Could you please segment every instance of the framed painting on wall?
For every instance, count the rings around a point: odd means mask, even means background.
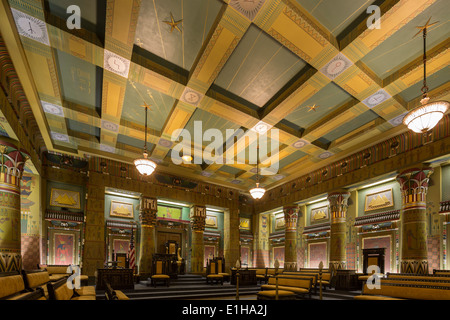
[[[81,209],[80,197],[80,193],[76,191],[66,190],[54,188],[51,189],[50,198],[50,205],[53,206],[74,209]]]
[[[315,243],[309,243],[308,246],[308,258],[309,268],[318,268],[319,265],[321,261],[323,262],[324,266],[328,266],[327,251],[327,242],[317,242]]]
[[[281,217],[276,217],[275,220],[275,228],[276,230],[283,229],[285,226],[285,220],[283,216],[279,216]]]
[[[49,248],[48,253],[49,253],[48,260],[48,264],[60,265],[79,264],[80,230],[64,230],[56,228],[49,228],[48,231]]]
[[[244,267],[249,267],[250,265],[251,256],[250,255],[250,248],[246,246],[241,246],[241,266]]]
[[[207,214],[206,216],[205,223],[205,227],[212,228],[218,228],[217,220],[217,216]]]
[[[75,252],[75,236],[72,234],[58,233],[54,233],[54,264],[57,265],[67,265],[74,264]]]
[[[323,207],[319,207],[311,209],[310,218],[311,223],[313,224],[317,223],[326,222],[329,218],[329,210],[328,206],[321,206]]]
[[[158,205],[157,210],[157,216],[158,218],[169,219],[180,220],[181,218],[181,212],[182,214],[181,208],[178,208],[163,206]]]
[[[134,217],[133,204],[131,203],[115,201],[116,200],[111,200],[111,203],[110,216],[125,218],[133,219]]]
[[[242,230],[250,230],[250,219],[248,218],[240,218],[240,223],[239,228]]]
[[[394,205],[392,189],[393,188],[381,191],[375,193],[367,194],[365,197],[365,207],[364,211],[366,212],[394,206]]]
[[[204,248],[204,266],[206,267],[209,259],[213,259],[216,255],[215,254],[215,246],[205,245]]]
[[[128,239],[113,239],[113,249],[115,254],[120,253],[128,253],[130,240]]]
[[[284,246],[280,247],[273,247],[272,250],[273,259],[272,262],[272,266],[275,262],[275,260],[278,260],[279,264],[279,268],[284,268],[284,267],[285,247]]]

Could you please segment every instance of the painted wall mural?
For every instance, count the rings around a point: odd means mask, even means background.
[[[327,251],[327,243],[325,242],[321,242],[319,243],[311,243],[308,245],[309,259],[309,268],[318,268],[319,265],[322,260],[324,266],[328,266]]]
[[[54,265],[66,265],[74,263],[75,251],[75,238],[73,234],[61,233],[54,233]]]
[[[80,193],[75,191],[53,188],[51,189],[50,204],[51,206],[62,207],[74,209],[80,209],[81,207],[80,197]]]
[[[329,210],[328,206],[323,206],[317,208],[311,209],[311,213],[310,220],[312,224],[318,223],[322,223],[328,220],[329,218]]]
[[[40,200],[40,196],[39,177],[31,174],[24,174],[22,178],[20,191],[21,211],[21,219],[20,223],[21,233],[21,249],[23,264],[24,269],[35,269],[36,264],[40,263],[40,227],[41,223]]]
[[[110,216],[113,217],[129,218],[132,219],[134,218],[133,203],[125,202],[121,202],[112,200],[111,203]]]
[[[251,222],[249,218],[240,218],[240,223],[239,228],[242,230],[249,230],[251,229],[250,224],[251,226]]]
[[[279,266],[280,268],[284,268],[284,267],[285,247],[284,246],[282,247],[275,247],[272,249],[273,257],[272,261],[272,265],[274,264],[275,260],[278,260],[279,262]]]
[[[113,249],[115,254],[120,253],[128,253],[129,246],[130,240],[122,239],[113,239]]]
[[[157,217],[159,218],[168,219],[180,220],[181,218],[181,208],[178,208],[163,206],[158,205]]]
[[[242,246],[241,249],[241,266],[244,267],[250,267],[251,263],[250,262],[250,249],[251,248]]]
[[[213,259],[215,256],[215,246],[209,246],[205,245],[204,248],[204,266],[206,267],[209,259]]]
[[[369,194],[366,195],[365,200],[365,212],[394,206],[393,194],[392,189],[386,189],[388,190],[383,190],[375,193]]]

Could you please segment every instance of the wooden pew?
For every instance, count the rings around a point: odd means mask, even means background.
[[[22,270],[22,274],[24,281],[26,290],[31,291],[29,292],[34,291],[38,289],[42,289],[45,296],[47,300],[49,298],[48,293],[47,284],[52,281],[50,281],[49,273],[45,270],[41,269],[40,270],[36,270],[28,271]]]
[[[268,273],[267,275],[268,268],[250,268],[247,270],[256,270],[256,277],[258,282],[263,283],[261,282],[267,283],[268,277]]]
[[[443,270],[433,269],[433,275],[447,276],[450,277],[450,270]]]
[[[327,286],[331,289],[332,286],[331,285],[332,274],[330,270],[328,269],[322,269],[322,280],[321,280],[323,289],[324,288],[325,290]],[[319,275],[319,269],[317,268],[300,268],[298,272],[304,273],[315,274]],[[316,281],[319,281],[319,278],[317,278],[318,280]]]
[[[67,268],[71,265],[42,265],[38,264],[38,269],[44,270],[48,272],[51,281],[57,281],[63,278],[67,278],[72,274],[68,273],[67,272]],[[86,275],[80,275],[80,281],[82,285],[87,285],[88,283],[88,276]]]
[[[46,300],[42,290],[38,290],[32,291],[25,289],[25,283],[23,277],[19,272],[15,271],[16,272],[8,272],[0,273],[0,300]]]
[[[311,299],[312,277],[288,277],[287,275],[282,277],[278,276],[273,276],[269,277],[268,284],[261,285],[261,290],[276,290],[276,278],[278,277],[278,290],[293,292],[297,295],[301,295],[303,297],[308,294]]]
[[[362,290],[362,294],[353,298],[357,300],[401,300],[406,299],[429,300],[450,300],[450,286],[443,286],[439,284],[432,285],[404,283],[389,283],[382,280],[379,288],[369,289],[367,284],[365,283]]]
[[[63,278],[56,282],[48,282],[47,287],[49,298],[49,300],[96,300],[95,288],[92,293],[92,287],[82,287],[79,289],[70,289],[67,285],[67,279]]]
[[[314,293],[317,294],[317,289],[319,286],[318,274],[308,272],[294,271],[284,271],[283,273],[278,276],[281,277],[302,277],[311,278],[312,282],[312,288],[314,289]]]
[[[387,279],[401,279],[422,280],[450,280],[450,274],[448,275],[436,274],[430,275],[432,274],[422,275],[407,273],[387,273],[386,278]]]
[[[106,285],[105,294],[106,300],[130,300],[129,297],[125,295],[122,291],[118,290],[114,290],[108,282],[106,282],[105,285]]]

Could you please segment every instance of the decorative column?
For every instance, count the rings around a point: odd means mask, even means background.
[[[26,154],[15,145],[12,141],[3,138],[0,141],[0,162],[1,166],[0,171],[0,272],[15,271],[21,271],[22,267],[21,250],[21,226],[20,197],[20,184],[25,162],[27,158]]]
[[[224,247],[225,269],[228,270],[230,268],[235,266],[238,259],[240,260],[240,232],[239,227],[240,223],[239,208],[230,208],[229,210],[225,210],[224,215]]]
[[[149,198],[141,195],[140,204],[140,214],[139,216],[141,228],[140,237],[140,257],[138,267],[139,273],[141,277],[146,278],[151,275],[151,269],[152,257],[155,252],[155,229],[157,213],[157,198]]]
[[[397,181],[399,182],[402,194],[401,227],[401,265],[400,269],[402,273],[428,274],[427,245],[427,240],[426,197],[428,189],[429,178],[433,172],[433,168],[413,168],[402,172],[397,177]]]
[[[196,205],[191,207],[190,214],[191,225],[192,231],[191,256],[191,273],[203,273],[204,255],[204,243],[203,234],[205,229],[206,207]]]
[[[298,210],[298,206],[296,205],[282,207],[283,208],[285,223],[285,246],[284,271],[297,271],[297,230]]]
[[[331,222],[330,239],[330,261],[329,265],[330,271],[341,269],[346,269],[346,215],[348,206],[347,202],[351,192],[343,191],[328,193],[328,199],[330,207]]]

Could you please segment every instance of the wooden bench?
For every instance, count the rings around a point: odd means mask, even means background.
[[[332,274],[329,269],[322,269],[322,278],[321,280],[322,286],[325,290],[327,286],[331,289],[332,286],[331,285]],[[313,268],[300,268],[298,272],[300,273],[317,274],[317,281],[319,281],[319,269]],[[317,286],[319,285],[318,283]]]
[[[63,278],[67,278],[72,274],[67,272],[67,270],[70,265],[42,265],[38,264],[38,269],[44,270],[48,272],[50,279],[50,281],[57,281]],[[86,275],[80,275],[80,283],[83,285],[88,285],[88,276]]]
[[[257,300],[295,300],[296,295],[295,293],[291,291],[281,290],[265,290],[257,293]]]
[[[67,284],[67,279],[63,278],[56,282],[48,282],[47,287],[49,298],[49,300],[96,300],[95,289],[94,287],[82,287],[79,289],[70,289]]]
[[[29,291],[34,291],[39,288],[42,289],[47,300],[49,298],[48,293],[48,289],[47,284],[52,281],[50,281],[49,273],[45,270],[41,269],[40,270],[36,270],[28,271],[22,270],[22,275],[24,280],[25,286],[25,288]]]
[[[450,277],[450,270],[443,270],[433,269],[433,275],[447,276]]]
[[[406,299],[429,300],[450,300],[450,286],[442,286],[438,284],[434,285],[423,285],[403,283],[400,284],[396,283],[387,283],[382,280],[379,288],[369,289],[366,283],[364,284],[361,295],[353,297],[357,300],[402,300]]]
[[[259,281],[261,285],[262,282],[267,283],[268,277],[268,276],[267,272],[268,268],[250,268],[247,270],[256,270],[256,275],[257,281]]]
[[[310,277],[291,277],[285,276],[281,277],[277,276],[271,276],[268,280],[268,284],[261,285],[261,290],[275,290],[278,288],[278,290],[283,290],[293,292],[298,296],[302,296],[309,295],[309,298],[311,298],[312,278]],[[278,280],[278,287],[277,285],[277,278]]]
[[[425,280],[450,280],[450,273],[448,276],[444,274],[429,274],[423,275],[407,273],[387,273],[386,278],[387,279],[400,279],[400,278],[404,279]]]
[[[23,277],[19,272],[5,272],[0,274],[0,300],[46,300],[42,289],[31,291],[26,289]]]
[[[114,290],[108,282],[106,282],[105,296],[106,300],[130,300],[128,296],[125,295],[122,291],[118,290]]]
[[[318,278],[318,274],[308,273],[309,272],[304,273],[299,271],[286,271],[279,275],[279,277],[296,277],[311,278],[312,282],[312,289],[314,289],[314,293],[317,294],[317,288],[319,287]]]

